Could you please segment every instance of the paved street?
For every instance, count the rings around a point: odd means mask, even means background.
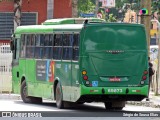
[[[106,111],[104,105],[101,103],[86,103],[83,105],[77,105],[76,107],[68,109],[58,109],[56,106],[55,102],[45,101],[43,102],[45,103],[39,104],[28,104],[24,103],[20,100],[0,100],[0,111],[53,111],[70,112],[80,112],[84,111],[91,112],[102,112]],[[130,112],[136,111],[134,112],[139,111],[137,112],[141,111],[143,112],[144,111],[160,111],[160,109],[158,108],[145,107],[141,106],[126,105],[126,107],[121,111],[119,112],[128,112],[132,111]]]
[[[160,110],[159,108],[155,108],[139,106],[128,105],[121,111],[106,111],[103,104],[101,103],[87,103],[83,105],[78,105],[77,107],[69,109],[57,109],[56,104],[53,102],[46,101],[42,104],[26,104],[24,103],[20,100],[13,100],[1,99],[0,102],[0,111],[4,112],[8,111],[12,111],[12,114],[17,115],[14,113],[19,112],[17,113],[22,113],[27,111],[33,113],[41,113],[42,111],[48,113],[45,115],[42,114],[43,117],[46,116],[50,116],[53,118],[48,117],[44,119],[47,120],[53,119],[60,120],[83,120],[106,120],[110,119],[115,120],[139,120],[159,120],[159,119],[160,114],[158,113]],[[154,113],[151,115],[159,115],[158,117],[153,116],[151,117],[143,117],[143,115],[146,115],[151,113]],[[10,118],[10,119],[7,117],[7,120],[15,120],[20,120],[19,116],[18,118],[14,116],[15,117]],[[31,120],[43,120],[43,118],[29,118]],[[136,113],[142,116],[136,117],[131,116],[135,114]],[[5,118],[1,118],[5,120],[6,120]]]

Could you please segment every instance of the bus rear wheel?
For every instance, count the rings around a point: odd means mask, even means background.
[[[56,87],[56,102],[57,108],[62,109],[64,108],[64,104],[63,97],[62,89],[60,83],[58,83]]]
[[[122,107],[115,107],[112,109],[117,110],[122,110],[124,108]]]
[[[104,102],[105,108],[107,110],[112,110],[113,108],[112,107],[112,103],[110,102]]]
[[[125,108],[125,101],[120,101],[118,102],[104,102],[104,103],[106,110],[122,110],[123,108],[124,106]]]
[[[26,81],[23,81],[21,85],[21,97],[24,103],[35,103],[39,104],[42,103],[42,98],[36,97],[29,97],[27,92],[27,88]]]

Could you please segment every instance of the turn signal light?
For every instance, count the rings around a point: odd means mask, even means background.
[[[87,73],[84,69],[82,72],[83,75],[86,75]]]

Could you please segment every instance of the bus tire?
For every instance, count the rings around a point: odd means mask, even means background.
[[[26,81],[23,81],[21,85],[21,97],[24,103],[31,103],[32,102],[32,98],[27,95],[27,88]]]
[[[115,110],[122,110],[124,108],[122,107],[126,107],[125,106],[126,101],[117,101],[119,102],[115,101],[113,102],[112,103],[112,108]]]
[[[112,110],[113,109],[112,106],[112,102],[104,102],[105,108],[107,110]]]
[[[56,102],[57,108],[62,109],[64,108],[64,104],[63,97],[62,89],[59,81],[56,87]]]
[[[41,104],[42,102],[42,98],[38,97],[31,97],[30,95],[30,98],[27,94],[27,88],[26,81],[23,81],[21,85],[21,97],[24,103],[32,103]]]
[[[124,108],[122,107],[115,107],[112,109],[117,110],[122,110]]]
[[[86,102],[78,102],[76,103],[81,105],[85,103]]]

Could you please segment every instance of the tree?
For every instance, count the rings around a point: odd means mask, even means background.
[[[78,0],[71,0],[72,6],[72,17],[78,17],[78,7],[77,9],[78,4]]]
[[[129,0],[116,0],[116,8],[122,8],[124,4],[125,3],[129,3]]]
[[[94,0],[78,0],[78,12],[81,13],[94,13],[95,11],[95,2],[92,1]]]
[[[117,22],[115,15],[114,17],[113,14],[109,14],[109,18],[105,21],[110,22]]]
[[[16,26],[20,26],[21,22],[21,10],[22,0],[14,0],[14,30],[18,27]]]
[[[152,3],[152,8],[151,6],[152,14],[153,16],[155,12],[157,12],[158,18],[155,19],[158,19],[160,22],[160,1],[158,0],[153,0]],[[154,15],[154,17],[155,17],[155,16]]]

